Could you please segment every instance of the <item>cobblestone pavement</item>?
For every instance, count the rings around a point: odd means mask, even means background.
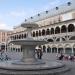
[[[67,75],[75,75],[75,60],[74,62],[70,61],[63,61],[67,66],[71,68],[71,71],[70,71],[64,74]]]
[[[75,61],[69,61],[71,60],[65,61],[67,60],[63,60],[59,61],[61,60],[56,60],[56,54],[52,55],[53,54],[44,54],[43,57],[44,60],[51,61],[55,61],[60,62],[65,64],[70,68],[72,69],[70,71],[65,73],[64,75],[75,75]],[[62,73],[61,75],[63,75]]]
[[[66,72],[64,75],[75,75],[75,61],[71,61],[67,60],[69,61],[61,60],[63,61],[56,60],[56,54],[45,53],[45,55],[44,53],[42,59],[50,62],[51,61],[55,61],[64,63],[69,67],[71,68],[71,71]],[[15,58],[16,59],[17,59],[15,55],[14,54]],[[61,75],[63,75],[62,73]]]

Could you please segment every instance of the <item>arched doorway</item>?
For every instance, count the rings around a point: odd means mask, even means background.
[[[58,53],[64,53],[64,50],[62,44],[59,44],[58,47]]]
[[[72,48],[68,47],[69,48],[65,48],[65,53],[68,54],[72,54]]]
[[[65,53],[68,54],[72,54],[72,49],[68,43],[65,47]]]
[[[63,53],[63,48],[58,48],[58,53]]]
[[[57,48],[55,47],[52,48],[52,53],[57,53]]]
[[[48,45],[47,52],[47,53],[51,53],[51,49]]]

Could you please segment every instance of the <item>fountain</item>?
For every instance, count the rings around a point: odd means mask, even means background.
[[[16,45],[21,45],[22,46],[23,54],[23,58],[20,60],[19,60],[11,61],[13,60],[9,61],[1,62],[0,65],[0,75],[57,75],[65,72],[69,70],[69,68],[67,68],[64,64],[57,62],[50,61],[40,60],[35,57],[35,47],[38,45],[40,45],[48,43],[47,41],[43,40],[37,40],[32,38],[31,36],[31,32],[29,32],[33,29],[31,28],[35,28],[39,26],[38,25],[34,23],[25,23],[21,24],[22,27],[27,28],[28,32],[27,36],[28,34],[27,38],[24,39],[20,39],[12,40],[9,42],[12,43]]]

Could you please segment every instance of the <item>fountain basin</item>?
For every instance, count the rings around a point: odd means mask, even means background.
[[[71,69],[67,68],[64,64],[58,62],[50,61],[47,62],[48,61],[44,61],[46,62],[45,64],[35,65],[19,65],[13,64],[12,65],[13,61],[9,61],[5,62],[1,62],[0,65],[0,74],[3,75],[59,75],[57,74],[62,75],[60,74],[70,70]],[[64,75],[64,74],[63,73],[63,75]]]
[[[43,40],[39,40],[27,39],[19,39],[21,40],[18,39],[16,40],[12,40],[9,42],[14,44],[21,45],[35,45],[35,46],[48,43],[48,42]]]

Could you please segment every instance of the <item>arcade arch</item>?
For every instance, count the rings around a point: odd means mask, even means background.
[[[51,53],[51,49],[49,45],[47,48],[47,53]]]
[[[74,29],[74,24],[69,24],[68,27],[68,32],[73,32],[75,28]]]
[[[67,32],[67,28],[64,24],[61,28],[61,33],[66,33]]]
[[[65,47],[65,53],[67,54],[71,54],[72,52],[72,46],[71,48],[70,44],[66,44]]]
[[[54,28],[51,28],[51,34],[54,34]]]
[[[42,35],[44,36],[46,32],[44,28],[42,31]]]
[[[57,27],[55,29],[55,34],[56,34],[60,33],[60,29],[61,28]]]
[[[50,30],[48,28],[46,31],[46,35],[49,35],[50,34]]]

